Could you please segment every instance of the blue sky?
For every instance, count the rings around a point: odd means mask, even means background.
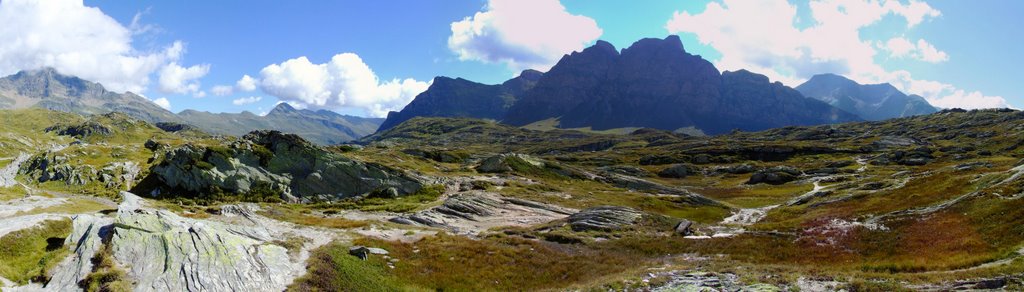
[[[20,0],[0,1],[0,25],[23,27],[24,31],[0,31],[0,43],[44,34],[67,40],[0,46],[0,74],[45,65],[103,83],[114,90],[134,90],[175,110],[196,109],[217,112],[265,112],[281,101],[308,108],[325,108],[348,114],[377,116],[402,107],[436,76],[461,77],[485,83],[498,83],[527,68],[546,70],[563,54],[586,47],[600,38],[622,48],[641,38],[680,34],[687,50],[713,61],[720,70],[750,69],[793,87],[816,73],[839,73],[865,83],[890,82],[904,91],[923,95],[936,106],[973,108],[1024,105],[1018,66],[1024,63],[1024,46],[1015,12],[1024,11],[1023,1],[903,1],[847,0],[807,1],[764,0],[672,1],[555,0],[367,1],[170,1],[54,0],[46,5]],[[253,79],[248,85],[237,82],[246,74]]]

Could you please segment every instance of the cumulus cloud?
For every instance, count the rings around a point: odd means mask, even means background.
[[[257,87],[257,80],[249,75],[245,75],[239,80],[238,80],[234,86],[226,85],[217,85],[211,88],[214,95],[221,96],[226,96],[234,94],[236,91],[241,92],[249,92],[254,91]]]
[[[209,65],[204,64],[187,67],[183,67],[176,62],[173,62],[164,66],[159,72],[159,91],[166,93],[189,94],[196,94],[200,93],[200,84],[197,80],[206,75],[209,71]]]
[[[218,86],[213,86],[210,91],[216,96],[227,96],[233,94],[234,90],[235,89],[231,86],[221,85],[216,85]]]
[[[354,108],[363,109],[372,116],[383,117],[390,111],[399,110],[407,104],[418,94],[426,90],[430,84],[412,79],[381,81],[378,77],[363,61],[358,55],[351,53],[336,54],[328,63],[314,64],[304,56],[267,66],[261,70],[258,84],[263,91],[299,108],[321,108],[325,109]]]
[[[937,49],[932,45],[923,39],[919,40],[915,43],[901,37],[893,37],[884,44],[883,48],[889,51],[891,57],[900,58],[910,58],[932,63],[938,63],[948,61],[949,57],[946,53]]]
[[[182,43],[178,42],[157,51],[147,52],[138,50],[131,45],[134,33],[147,31],[134,20],[136,31],[122,25],[96,8],[85,6],[81,0],[60,0],[44,1],[22,0],[0,0],[0,39],[4,40],[0,45],[0,75],[9,75],[21,70],[37,69],[43,67],[52,67],[64,74],[74,75],[103,84],[107,88],[117,92],[130,91],[141,93],[146,89],[152,74],[166,65],[179,60],[184,50]]]
[[[491,63],[504,63],[513,70],[532,69],[547,70],[557,62],[564,54],[583,49],[588,44],[597,39],[603,32],[594,20],[585,16],[569,14],[558,0],[490,0],[484,9],[472,16],[451,24],[452,35],[448,38],[448,47],[462,60],[474,60]]]
[[[664,27],[671,33],[693,33],[701,43],[709,45],[723,55],[715,64],[722,70],[746,69],[761,73],[791,86],[798,85],[815,74],[826,73],[841,74],[862,83],[890,82],[903,91],[921,95],[937,106],[953,106],[965,108],[977,108],[1008,105],[1000,96],[972,102],[971,98],[985,95],[956,94],[958,89],[951,85],[935,81],[913,79],[907,71],[888,71],[875,62],[878,42],[861,39],[860,30],[878,22],[885,16],[892,15],[906,19],[906,30],[942,13],[923,2],[913,1],[903,3],[893,0],[831,0],[813,1],[809,4],[813,25],[805,28],[796,27],[797,7],[784,0],[724,0],[720,2],[709,2],[702,13],[676,12]],[[940,62],[950,57],[922,39],[915,43],[906,40],[895,40],[889,54],[903,55],[929,62]]]
[[[236,88],[240,91],[249,92],[253,91],[257,88],[256,79],[248,75],[244,75],[241,79],[236,82]]]
[[[235,99],[231,103],[237,106],[238,106],[256,103],[262,100],[262,96],[250,96],[252,97],[247,97]]]
[[[171,104],[170,102],[167,98],[163,97],[151,101],[153,101],[156,105],[157,105],[167,110],[171,110]]]

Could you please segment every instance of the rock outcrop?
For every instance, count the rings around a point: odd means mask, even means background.
[[[411,225],[420,225],[441,228],[460,234],[475,235],[480,232],[497,226],[526,226],[544,223],[564,218],[577,211],[558,206],[503,196],[497,194],[480,191],[472,191],[453,195],[444,201],[442,205],[407,216],[401,216],[390,219],[392,222]]]
[[[204,195],[220,191],[237,194],[260,192],[264,195],[278,195],[284,200],[333,199],[352,197],[390,188],[395,189],[399,195],[412,194],[424,186],[419,180],[399,171],[380,165],[356,161],[314,145],[297,136],[276,131],[255,131],[224,147],[204,147],[187,145],[168,151],[163,161],[154,167],[148,180],[134,191],[152,195],[181,194]]]
[[[639,211],[627,207],[615,206],[599,206],[582,210],[568,217],[569,223],[573,231],[581,232],[582,231],[610,231],[626,229],[634,225],[642,218],[643,214]]]
[[[783,184],[797,179],[802,173],[801,171],[791,167],[783,166],[778,166],[759,171],[754,173],[748,181],[747,184],[756,184],[763,183],[775,185]]]
[[[184,218],[169,212],[144,207],[139,197],[129,193],[122,193],[124,199],[113,218],[82,215],[74,217],[72,233],[63,245],[72,249],[72,255],[55,269],[51,280],[43,289],[55,291],[77,291],[79,281],[85,278],[92,269],[91,257],[107,244],[115,262],[126,271],[126,275],[134,285],[133,291],[282,291],[296,277],[304,263],[291,261],[285,248],[273,243],[279,236],[260,226],[233,225],[219,222]]]

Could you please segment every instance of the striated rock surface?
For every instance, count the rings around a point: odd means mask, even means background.
[[[491,228],[501,226],[526,226],[544,223],[564,218],[575,212],[575,210],[537,202],[501,196],[497,194],[479,191],[473,191],[454,195],[445,200],[441,206],[436,207],[407,216],[403,216],[392,218],[392,222],[411,225],[420,225],[441,228],[457,233],[472,235]]]
[[[185,218],[166,211],[146,208],[139,197],[129,193],[122,193],[124,199],[113,218],[82,215],[74,217],[72,234],[66,239],[65,245],[73,250],[72,255],[58,266],[44,290],[61,291],[77,291],[78,282],[87,276],[92,268],[91,258],[104,245],[109,245],[114,259],[134,284],[134,291],[281,291],[301,273],[303,262],[292,262],[285,248],[273,243],[281,235],[271,233],[267,228]]]
[[[640,212],[631,208],[618,206],[599,206],[582,210],[579,212],[569,216],[569,223],[573,231],[609,231],[625,229],[636,223],[644,215]]]

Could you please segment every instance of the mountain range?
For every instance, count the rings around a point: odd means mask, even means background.
[[[820,100],[845,111],[854,113],[864,119],[873,121],[933,113],[939,111],[931,105],[922,97],[917,95],[906,95],[888,83],[863,85],[844,77],[833,74],[821,74],[815,76],[795,88],[805,96]]]
[[[366,118],[342,115],[329,111],[298,110],[284,103],[279,104],[264,117],[249,112],[237,113],[213,113],[189,110],[176,114],[158,106],[144,97],[131,92],[119,93],[106,90],[101,84],[62,74],[52,68],[22,71],[8,77],[0,78],[0,109],[43,108],[86,115],[120,112],[141,120],[154,123],[159,122],[189,124],[211,133],[240,136],[254,130],[265,129],[294,133],[319,144],[336,144],[353,140],[373,133],[384,120],[376,118]]]
[[[204,111],[188,110],[183,111],[177,114],[193,125],[210,132],[241,136],[253,130],[260,129],[270,129],[298,135],[322,145],[338,144],[350,141],[372,134],[384,120],[380,118],[366,118],[339,114],[328,110],[322,110],[314,111],[305,109],[299,110],[286,103],[280,103],[272,110],[263,116],[257,115],[247,111],[240,113],[212,113]]]
[[[829,124],[862,120],[877,120],[937,112],[922,96],[904,94],[889,84],[862,85],[844,77],[832,74],[817,75],[795,89],[770,80],[765,76],[744,70],[720,72],[711,62],[686,52],[679,38],[673,35],[663,39],[649,38],[643,39],[620,51],[608,42],[598,41],[591,47],[566,55],[546,73],[529,69],[501,84],[487,85],[460,78],[436,77],[428,89],[400,111],[390,113],[386,119],[366,118],[342,115],[326,110],[300,110],[282,102],[265,116],[249,113],[216,113],[188,110],[175,114],[134,93],[117,93],[106,90],[102,85],[72,76],[63,75],[51,68],[25,71],[0,79],[0,110],[36,107],[87,115],[120,112],[145,121],[189,124],[211,133],[240,136],[253,130],[266,129],[295,133],[318,144],[336,144],[354,140],[390,128],[415,117],[465,117],[495,120],[509,125],[603,130],[629,128],[652,128],[673,131],[695,129],[707,134],[722,134],[733,130],[756,131],[785,126]]]
[[[391,113],[379,131],[385,130],[415,116],[462,117],[493,119],[509,125],[522,126],[551,123],[560,128],[588,128],[594,130],[643,127],[670,130],[695,128],[709,134],[720,134],[735,130],[753,131],[785,126],[826,124],[863,120],[875,120],[936,112],[921,96],[907,96],[888,84],[862,85],[836,75],[818,75],[796,89],[769,80],[766,76],[744,70],[720,72],[713,64],[699,56],[687,53],[678,37],[673,35],[664,39],[648,38],[640,40],[620,51],[608,42],[598,41],[591,47],[566,55],[546,73],[527,72],[500,85],[486,85],[462,79],[438,78],[432,86],[401,111]]]

